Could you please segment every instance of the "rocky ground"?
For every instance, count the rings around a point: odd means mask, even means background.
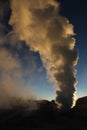
[[[57,130],[67,129],[71,130],[72,129],[87,130],[87,97],[84,97],[77,100],[76,105],[74,108],[69,110],[70,111],[65,111],[65,112],[58,109],[54,101],[49,102],[49,101],[44,100],[38,101],[34,101],[30,102],[29,100],[29,104],[34,104],[32,105],[30,105],[30,108],[28,104],[20,105],[11,107],[13,108],[7,109],[0,109],[0,130],[5,130],[3,129],[10,130],[50,130],[50,129],[54,130],[59,129]],[[34,106],[35,109],[33,109],[33,106]]]

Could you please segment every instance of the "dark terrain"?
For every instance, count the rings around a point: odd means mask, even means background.
[[[68,130],[74,129],[83,130],[87,130],[87,97],[83,97],[83,98],[78,99],[74,108],[70,109],[69,111],[65,111],[65,112],[58,109],[54,101],[49,102],[49,101],[44,100],[38,101],[32,101],[31,104],[33,104],[32,107],[35,106],[39,107],[34,110],[33,108],[29,108],[29,105],[24,103],[25,104],[20,105],[16,105],[9,109],[0,109],[0,130],[5,130],[3,129],[10,130],[51,130],[49,129],[55,130],[59,130],[66,129],[64,130],[70,129]],[[30,104],[30,101],[29,102]]]

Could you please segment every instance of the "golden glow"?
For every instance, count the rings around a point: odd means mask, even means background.
[[[73,99],[73,91],[71,95],[72,87],[73,86],[74,88],[75,78],[75,74],[73,74],[74,67],[76,64],[78,60],[77,52],[74,49],[75,44],[75,40],[72,36],[74,35],[73,26],[73,25],[69,23],[69,22],[65,17],[58,15],[59,4],[53,0],[23,0],[25,1],[18,0],[15,3],[15,0],[11,0],[12,15],[10,20],[9,22],[13,27],[15,33],[19,36],[19,40],[25,40],[27,45],[34,51],[36,52],[38,51],[42,60],[43,64],[47,71],[48,76],[52,79],[57,86],[61,84],[58,83],[61,82],[65,87],[66,85],[65,90],[61,96],[66,95],[67,93],[68,83],[68,81],[71,88],[68,92],[71,96]],[[60,93],[63,88],[60,86],[58,87],[61,89]],[[52,7],[53,5],[53,8],[52,9],[48,7]],[[67,77],[66,77],[67,72],[68,73]],[[70,98],[66,99],[69,100],[69,99]],[[69,74],[68,72],[69,70]]]

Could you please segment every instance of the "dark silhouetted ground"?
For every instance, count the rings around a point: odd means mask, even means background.
[[[51,130],[49,129],[56,130],[63,130],[61,129],[68,130],[74,129],[79,130],[87,130],[87,97],[85,97],[77,100],[76,105],[74,108],[68,111],[64,112],[59,110],[54,102],[55,101],[50,102],[45,100],[37,101],[33,101],[31,102],[35,105],[36,103],[38,107],[38,109],[30,109],[28,105],[24,104],[24,105],[13,106],[13,108],[11,109],[1,109],[0,112],[0,130],[34,130]]]

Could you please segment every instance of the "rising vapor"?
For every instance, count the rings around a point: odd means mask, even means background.
[[[68,19],[64,17],[59,14],[59,3],[54,0],[11,0],[11,4],[12,14],[10,19],[9,24],[13,26],[13,30],[14,36],[19,38],[19,40],[25,40],[27,45],[31,48],[32,51],[39,52],[42,62],[47,71],[47,74],[49,77],[55,84],[57,91],[56,90],[57,95],[56,100],[60,105],[61,103],[61,109],[68,109],[72,106],[74,97],[74,94],[76,90],[76,77],[75,79],[76,72],[75,67],[77,63],[78,59],[78,54],[76,49],[74,48],[75,44],[75,38],[73,38],[74,34],[73,27],[73,25],[69,23]]]
[[[0,48],[0,108],[11,108],[12,106],[13,105],[11,104],[16,105],[16,103],[20,104],[20,103],[22,104],[25,100],[30,99],[31,99],[31,100],[35,98],[35,97],[31,91],[29,90],[31,89],[24,88],[23,84],[24,86],[24,84],[22,76],[23,75],[21,69],[21,65],[18,59],[17,58],[17,57],[12,56],[10,52],[9,54],[9,51],[5,49]]]
[[[8,24],[8,22],[10,15],[10,1],[8,0],[0,0],[0,109],[3,108],[11,108],[13,103],[14,105],[19,104],[21,104],[20,103],[19,99],[23,100],[23,101],[28,98],[29,99],[34,99],[35,97],[31,90],[24,87],[24,83],[23,78],[24,73],[22,72],[22,68],[21,63],[17,55],[13,55],[8,47],[6,47],[8,43],[12,45],[15,41],[10,33],[10,28]]]

